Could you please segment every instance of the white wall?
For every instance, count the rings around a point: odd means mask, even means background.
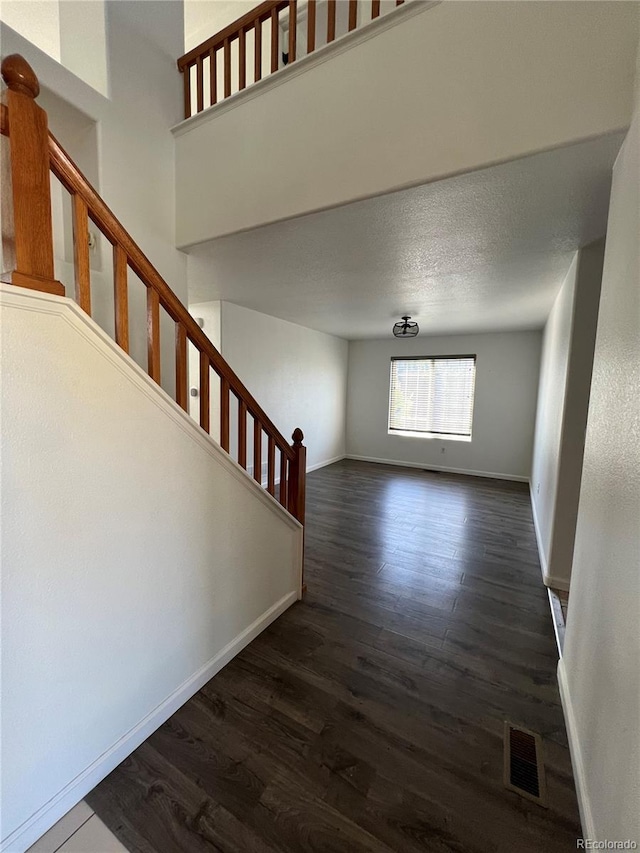
[[[640,656],[640,378],[640,192],[640,102],[638,98],[636,117],[614,169],[605,258],[574,555],[570,604],[564,652],[559,671],[585,834],[598,841],[631,839],[640,845]]]
[[[68,111],[83,114],[89,127],[93,121],[98,160],[98,191],[178,296],[185,304],[187,287],[186,256],[175,248],[175,145],[169,128],[181,116],[181,82],[174,63],[183,45],[182,3],[171,0],[136,1],[105,3],[111,100],[102,96],[80,79],[6,26],[2,27],[2,53],[22,53],[40,77],[41,85],[55,93],[55,98],[45,97],[46,107],[61,100],[69,103]],[[93,316],[110,335],[114,335],[114,315],[112,277],[112,255],[110,245],[103,239],[100,251],[100,262],[92,277]],[[146,293],[144,287],[131,272],[129,276],[130,337],[131,355],[141,365],[146,367]],[[173,393],[175,348],[173,324],[163,312],[161,335],[163,388]],[[70,296],[74,291],[72,267],[67,263],[57,263],[56,270]],[[61,143],[70,145],[72,157],[80,152],[76,140],[64,134]],[[56,129],[71,126],[52,113],[51,123]]]
[[[226,302],[221,302],[221,350],[224,357],[288,441],[294,429],[299,426],[304,432],[308,470],[318,467],[345,456],[345,432],[348,344],[344,340]]]
[[[420,336],[410,341],[400,341],[390,336],[385,340],[352,341],[349,347],[349,370],[347,432],[347,456],[374,461],[393,462],[428,468],[527,479],[530,471],[541,340],[540,331],[439,337]],[[396,356],[426,356],[476,353],[476,382],[472,442],[438,439],[412,438],[388,434],[388,417],[390,358]]]
[[[573,310],[578,264],[577,252],[555,301],[544,330],[543,339],[531,482],[532,501],[543,573],[548,573],[547,565],[551,547],[562,436],[562,428],[572,325]]]
[[[302,528],[222,452],[74,303],[4,285],[2,289],[2,721],[2,832],[10,851],[21,852],[90,790],[262,628],[297,597],[299,593]]]
[[[186,246],[229,233],[432,180],[626,127],[630,121],[637,26],[636,3],[584,2],[559,3],[447,2],[419,11],[418,4],[408,3],[368,29],[376,35],[361,41],[359,35],[325,49],[325,62],[319,54],[279,73],[253,97],[249,93],[177,129],[177,245]],[[237,193],[238,174],[251,192]]]
[[[59,4],[56,0],[3,0],[0,4],[0,19],[58,62],[60,61],[60,37]]]
[[[106,47],[105,0],[1,0],[0,5],[0,20],[18,32],[50,57],[60,63],[102,94],[108,95],[108,80]]]
[[[60,60],[63,65],[95,89],[105,95],[109,96],[109,90],[107,56],[105,4],[103,0],[59,0],[60,36]]]
[[[605,242],[600,241],[577,252],[556,299],[544,330],[531,482],[532,502],[543,576],[548,585],[565,589],[569,588],[587,414]]]

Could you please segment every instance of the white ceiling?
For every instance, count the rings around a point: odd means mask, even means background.
[[[541,328],[576,249],[605,234],[612,166],[623,136],[616,134],[471,173],[218,239],[190,249],[190,303],[221,299],[348,339],[389,336],[393,322],[406,312],[420,323],[421,333],[442,334]]]

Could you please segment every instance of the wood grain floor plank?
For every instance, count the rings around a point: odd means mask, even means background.
[[[88,803],[129,850],[150,853],[218,851],[222,853],[360,853],[368,850],[383,853],[556,853],[573,850],[580,831],[570,760],[555,674],[557,659],[546,593],[541,581],[528,490],[523,484],[345,461],[307,475],[306,575],[308,593],[257,638],[91,793]],[[546,810],[503,788],[503,728],[505,718],[542,734],[550,807]]]

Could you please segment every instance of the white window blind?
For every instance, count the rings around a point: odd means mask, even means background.
[[[391,365],[389,415],[389,432],[402,432],[471,438],[475,380],[475,355],[421,358],[392,358]]]

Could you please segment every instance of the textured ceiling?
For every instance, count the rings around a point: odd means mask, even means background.
[[[349,339],[387,336],[393,322],[406,312],[419,322],[422,333],[456,333],[541,328],[570,263],[572,251],[605,234],[612,166],[623,136],[616,134],[433,183],[219,239],[190,249],[190,303],[221,299]]]

